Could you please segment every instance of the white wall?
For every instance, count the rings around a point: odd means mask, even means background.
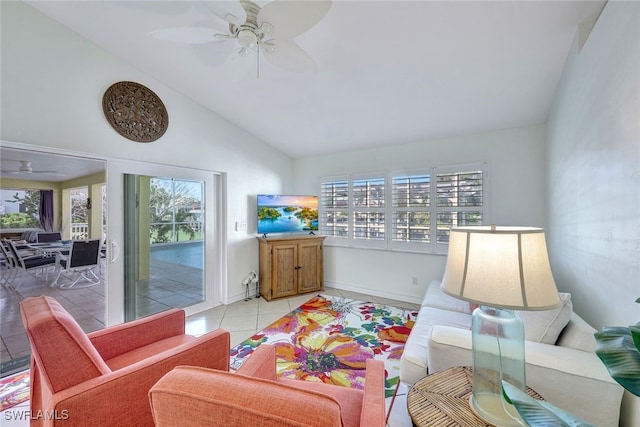
[[[251,270],[258,268],[257,242],[255,238],[255,193],[285,192],[292,177],[292,160],[249,134],[124,62],[23,3],[2,1],[1,6],[2,56],[1,139],[30,145],[51,147],[113,158],[120,158],[161,163],[227,173],[228,212],[228,295],[232,298],[245,296],[241,282]],[[164,136],[153,143],[139,144],[121,137],[108,124],[102,112],[102,94],[112,84],[123,79],[138,82],[152,89],[163,101],[169,113],[169,127]],[[249,230],[235,232],[234,221],[248,221]]]
[[[491,222],[501,225],[520,225],[545,227],[545,126],[530,127],[498,131],[439,140],[300,159],[294,160],[295,192],[307,194],[319,194],[321,177],[349,173],[402,170],[433,166],[442,166],[481,162],[489,162],[489,190],[491,202]],[[433,280],[441,280],[445,265],[446,256],[332,247],[325,246],[325,281],[339,288],[348,289],[410,301],[420,302],[429,283]],[[418,276],[418,287],[412,284],[412,276]]]
[[[640,321],[640,305],[633,303],[640,295],[640,29],[640,2],[609,2],[581,51],[572,50],[559,87],[548,127],[548,151],[550,250],[557,280],[572,293],[585,318],[596,327]]]
[[[552,267],[558,285],[572,293],[575,309],[597,329],[605,325],[630,325],[640,321],[640,305],[633,302],[640,296],[640,2],[609,1],[581,51],[575,46],[568,59],[548,123],[549,245]],[[640,426],[640,399],[627,394],[622,415],[622,426]]]

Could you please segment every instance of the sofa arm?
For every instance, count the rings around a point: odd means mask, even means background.
[[[236,373],[248,376],[271,380],[276,380],[276,350],[274,346],[266,344],[262,344],[255,349],[243,364],[236,372]]]
[[[428,372],[432,373],[452,367],[459,366],[472,366],[471,339],[471,331],[459,328],[444,326],[434,326],[430,337],[428,341],[427,350]]]
[[[149,390],[162,376],[176,367],[183,365],[195,366],[228,371],[229,359],[229,333],[223,330],[217,330],[173,349],[168,350],[136,363],[77,385],[52,395],[51,406],[58,414],[64,414],[65,419],[57,420],[50,425],[60,425],[65,427],[95,425],[130,427],[134,419],[137,426],[154,426],[148,396]]]
[[[372,359],[368,359],[366,365],[365,381],[363,403],[361,411],[361,420],[360,425],[364,427],[373,426],[384,426],[386,423],[385,414],[386,410],[385,405],[385,367],[383,361]]]
[[[178,335],[185,335],[185,314],[183,309],[172,309],[157,314],[121,324],[112,326],[98,331],[87,334],[90,340],[103,359],[107,360],[155,342]]]
[[[623,390],[609,375],[595,353],[559,346],[525,341],[526,375],[527,384],[543,396],[546,400],[586,421],[598,426],[618,426],[620,407]],[[428,372],[434,372],[455,366],[472,365],[471,340],[471,331],[436,325],[433,329],[428,348]]]

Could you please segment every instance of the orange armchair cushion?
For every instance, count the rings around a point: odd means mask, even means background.
[[[170,349],[184,345],[197,339],[195,337],[187,335],[182,335],[164,339],[155,343],[149,344],[131,351],[112,358],[105,361],[111,370],[117,370],[135,363],[149,358]]]

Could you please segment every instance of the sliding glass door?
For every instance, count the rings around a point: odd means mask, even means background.
[[[221,300],[221,285],[225,276],[223,257],[224,241],[222,222],[222,178],[218,173],[159,165],[130,162],[110,162],[108,166],[109,200],[118,199],[109,205],[109,219],[120,213],[109,225],[110,234],[109,249],[109,276],[122,278],[121,284],[110,289],[107,296],[107,317],[109,324],[128,321],[172,308],[184,308],[188,314],[218,305]]]

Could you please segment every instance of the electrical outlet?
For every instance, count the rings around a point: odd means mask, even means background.
[[[412,284],[415,286],[419,285],[418,284],[418,278],[417,276],[413,276],[412,279]]]
[[[247,229],[247,222],[243,221],[236,221],[235,224],[235,231],[246,231]]]

